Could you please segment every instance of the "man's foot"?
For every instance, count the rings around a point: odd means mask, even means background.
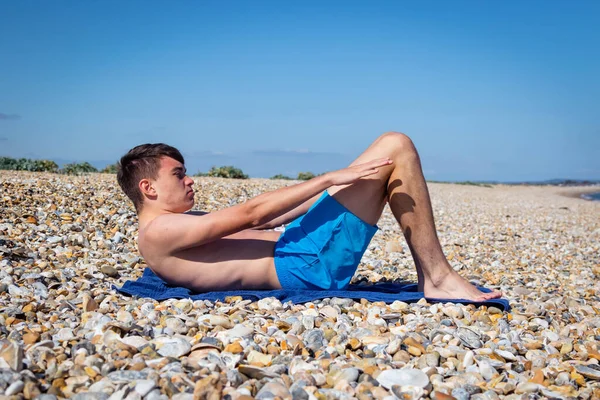
[[[502,293],[498,291],[493,291],[489,293],[482,292],[461,276],[455,271],[451,269],[445,277],[434,283],[433,281],[426,281],[423,285],[419,284],[419,288],[423,291],[426,298],[443,299],[466,299],[474,301],[483,301],[502,297]]]

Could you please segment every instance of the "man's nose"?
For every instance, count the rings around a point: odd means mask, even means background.
[[[187,181],[188,179],[187,185],[191,185],[190,186],[194,184],[194,180],[191,177],[187,176]]]

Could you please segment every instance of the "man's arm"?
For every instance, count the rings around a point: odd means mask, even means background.
[[[351,184],[363,177],[377,173],[377,167],[393,163],[388,159],[380,159],[366,163],[327,173],[302,183],[286,187],[257,196],[244,203],[202,216],[197,216],[182,214],[168,214],[159,216],[147,225],[144,235],[151,242],[160,244],[163,254],[170,255],[177,251],[202,245],[243,230],[260,226],[294,209],[333,185]]]
[[[290,222],[294,220],[300,216],[305,214],[310,208],[318,199],[322,193],[319,193],[290,211],[263,224],[252,229],[262,230],[260,229],[272,229],[281,226]]]

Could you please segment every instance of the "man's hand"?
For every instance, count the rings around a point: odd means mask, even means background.
[[[327,173],[327,177],[332,185],[341,185],[353,183],[364,177],[377,173],[379,167],[390,165],[394,162],[388,158],[381,158],[365,163],[352,166]]]

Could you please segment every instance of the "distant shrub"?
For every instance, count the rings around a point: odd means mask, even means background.
[[[201,176],[216,177],[236,179],[247,179],[250,177],[247,175],[245,175],[241,169],[230,166],[223,166],[219,167],[213,166],[208,173],[204,173],[200,172],[194,175],[197,176]]]
[[[51,172],[55,173],[58,171],[59,167],[56,162],[55,162],[51,160],[35,160],[35,162],[34,171],[38,171]]]
[[[59,172],[69,175],[77,175],[87,173],[99,172],[96,168],[87,162],[81,163],[71,163],[63,165],[63,168]]]
[[[0,157],[0,170],[15,170],[16,168],[14,167],[16,160],[13,159],[8,157]]]
[[[298,180],[309,180],[315,177],[315,176],[316,175],[311,172],[300,172],[297,177]]]
[[[456,184],[463,185],[469,185],[482,187],[493,188],[493,186],[489,184],[477,182],[467,181],[463,181],[461,182],[455,182]]]
[[[482,187],[493,188],[493,186],[489,184],[480,182],[464,181],[444,181],[430,180],[426,180],[427,183],[451,184],[477,186]]]
[[[279,174],[273,176],[269,179],[274,179],[272,180],[279,179],[287,180],[291,180],[294,179],[290,177],[285,175]]]
[[[116,164],[111,164],[106,166],[105,168],[100,171],[101,173],[116,174],[117,172],[117,164],[115,163]]]
[[[58,165],[54,161],[48,160],[35,160],[23,158],[18,159],[14,159],[9,157],[0,157],[0,170],[13,170],[22,171],[45,172],[58,172]]]

